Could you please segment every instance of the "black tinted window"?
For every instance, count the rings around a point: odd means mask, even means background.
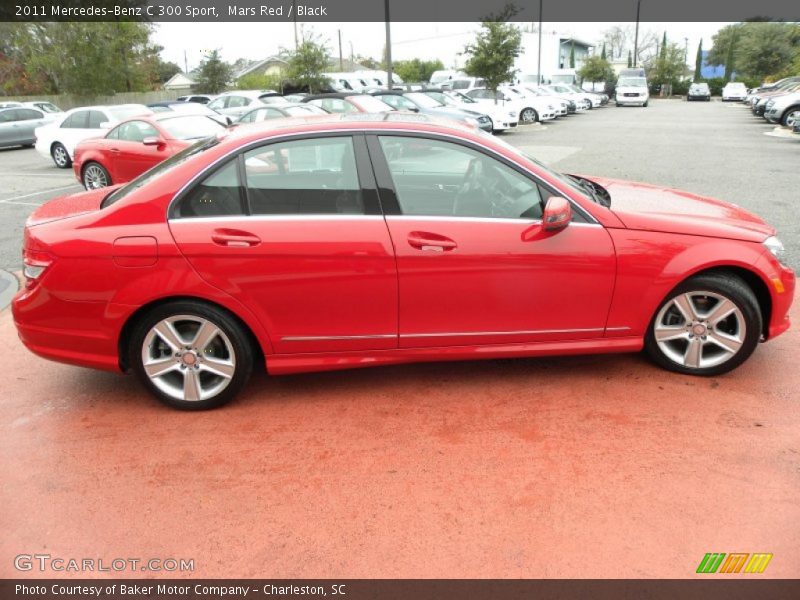
[[[89,111],[88,124],[88,128],[93,129],[99,129],[102,123],[107,122],[108,118],[102,112],[98,111]]]
[[[458,144],[415,137],[381,136],[380,142],[388,163],[400,207],[404,215],[539,219],[542,215],[542,203],[537,185],[525,176],[492,157]]]
[[[69,116],[61,125],[62,128],[86,128],[87,124],[89,111],[77,111]]]
[[[276,143],[253,150],[244,155],[247,189],[251,212],[257,214],[364,214],[364,204],[359,184],[352,139],[348,137],[336,137]]]
[[[201,217],[235,215],[243,214],[241,199],[241,192],[237,161],[236,159],[230,161],[223,167],[215,171],[193,187],[181,200],[174,215],[180,217]]]

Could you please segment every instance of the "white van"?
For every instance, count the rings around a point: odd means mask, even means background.
[[[616,106],[637,105],[644,107],[648,107],[649,97],[649,93],[647,79],[643,76],[620,76],[616,85],[615,100]]]

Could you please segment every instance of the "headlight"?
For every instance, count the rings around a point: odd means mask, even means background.
[[[768,100],[766,104],[766,108],[769,109],[773,106],[774,106],[775,102],[774,100]]]
[[[785,254],[785,248],[781,241],[777,237],[773,236],[765,240],[762,244],[777,258],[780,262]]]

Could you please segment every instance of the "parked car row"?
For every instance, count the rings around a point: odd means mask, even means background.
[[[522,124],[550,121],[607,104],[608,96],[585,91],[567,84],[538,85],[526,84],[503,85],[496,92],[475,85],[475,80],[464,91],[428,87],[415,90],[378,88],[365,93],[361,91],[340,91],[335,93],[282,95],[273,90],[235,90],[214,96],[188,95],[175,100],[140,104],[80,107],[63,112],[51,105],[35,108],[33,104],[12,103],[8,108],[0,108],[0,145],[34,145],[41,155],[50,159],[59,168],[72,168],[76,177],[87,190],[126,183],[200,139],[211,137],[225,130],[267,120],[333,114],[406,112],[453,120],[489,133],[513,130]],[[24,127],[16,119],[28,114]]]
[[[785,78],[776,82],[768,84],[749,90],[744,99],[745,104],[755,116],[762,117],[769,122],[786,127],[795,133],[800,133],[800,76]]]

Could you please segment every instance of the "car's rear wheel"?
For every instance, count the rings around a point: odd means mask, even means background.
[[[67,168],[71,166],[72,162],[66,149],[62,144],[57,142],[51,148],[51,155],[55,165],[59,168]]]
[[[520,114],[520,121],[526,124],[536,123],[539,119],[537,111],[531,107],[527,107],[522,110]]]
[[[186,410],[202,410],[216,407],[226,403],[238,394],[248,381],[253,367],[253,350],[246,333],[237,321],[221,309],[197,301],[179,301],[157,307],[143,316],[134,326],[128,349],[131,366],[144,385],[160,400],[171,407]]]
[[[112,185],[110,174],[108,172],[103,166],[96,162],[89,162],[83,169],[83,174],[82,178],[84,187],[88,190],[97,189]]]
[[[730,371],[746,360],[754,350],[761,336],[762,318],[758,302],[751,288],[737,276],[725,274],[708,274],[692,278],[677,287],[658,308],[648,330],[645,340],[645,348],[654,361],[669,370],[696,375],[716,375]]]

